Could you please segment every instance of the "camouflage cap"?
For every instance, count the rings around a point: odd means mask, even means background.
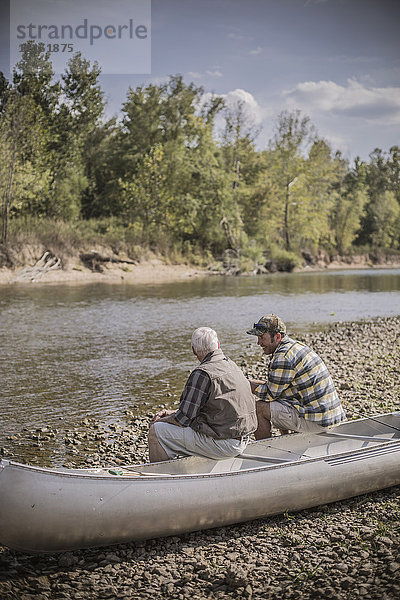
[[[267,314],[269,315],[262,316],[257,323],[254,323],[253,328],[246,331],[248,334],[253,335],[260,336],[267,332],[273,335],[277,333],[286,334],[286,325],[279,317],[274,314]]]

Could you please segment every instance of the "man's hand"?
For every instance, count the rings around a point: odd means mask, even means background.
[[[249,380],[249,381],[251,388],[252,393],[254,394],[256,388],[260,385],[266,384],[265,383],[265,381],[259,380]]]
[[[154,415],[150,422],[151,423],[153,423],[159,420],[166,420],[165,417],[169,417],[171,415],[175,414],[176,410],[164,409]]]

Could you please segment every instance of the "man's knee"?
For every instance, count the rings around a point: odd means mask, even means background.
[[[168,460],[169,458],[166,452],[163,447],[160,443],[157,436],[155,429],[154,424],[151,424],[149,428],[148,437],[149,456],[150,462],[155,462]]]
[[[271,419],[271,414],[269,402],[265,402],[265,401],[260,400],[256,402],[256,414],[258,419],[262,418],[263,419],[267,419],[269,422]]]
[[[159,443],[157,435],[155,431],[154,424],[151,424],[149,428],[148,435],[148,443]]]

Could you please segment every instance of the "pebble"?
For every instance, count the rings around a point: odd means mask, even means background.
[[[201,532],[104,548],[50,555],[29,556],[0,546],[0,600],[89,600],[125,598],[131,600],[161,599],[194,600],[250,598],[254,600],[315,599],[347,600],[358,597],[375,600],[393,600],[400,597],[400,486],[297,513]],[[399,387],[398,366],[400,362],[400,317],[356,323],[339,323],[324,331],[310,333],[301,337],[321,355],[331,372],[349,418],[398,409]],[[20,460],[31,442],[42,444],[36,463],[47,467],[46,458],[57,445],[65,450],[64,465],[69,467],[125,464],[147,460],[147,429],[151,413],[138,417],[126,410],[127,423],[119,423],[111,428],[92,418],[85,419],[73,430],[44,425],[40,429],[24,430],[12,436],[0,450],[1,454]],[[262,378],[268,364],[267,358],[255,353],[254,345],[250,345],[243,356],[243,370],[249,376]]]

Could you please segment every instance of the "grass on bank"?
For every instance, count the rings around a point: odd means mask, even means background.
[[[235,272],[250,272],[261,266],[273,267],[269,270],[290,271],[301,264],[300,256],[272,245],[267,254],[262,246],[252,240],[244,244],[239,253],[233,250],[228,249],[215,256],[210,252],[187,240],[181,242],[173,241],[164,231],[158,234],[156,240],[147,239],[137,226],[124,223],[115,218],[83,220],[67,222],[61,220],[43,219],[31,217],[10,219],[9,228],[9,237],[6,252],[0,252],[0,266],[21,267],[38,260],[45,251],[49,251],[60,258],[64,265],[79,258],[80,253],[96,250],[100,253],[116,255],[140,262],[146,261],[156,256],[168,264],[188,264],[217,271],[231,270]]]
[[[148,260],[156,255],[168,264],[180,264],[189,263],[199,266],[206,266],[212,259],[211,255],[198,253],[187,247],[181,248],[176,244],[172,244],[166,236],[158,236],[157,243],[152,243],[142,238],[141,234],[135,228],[125,224],[115,218],[85,220],[66,222],[60,220],[42,219],[29,217],[10,220],[9,231],[9,240],[7,246],[7,255],[11,264],[2,265],[0,255],[0,266],[24,266],[32,261],[33,255],[37,259],[47,250],[58,256],[66,264],[78,258],[81,253],[95,250],[100,253],[116,255],[140,262]]]
[[[290,272],[299,267],[316,263],[319,254],[323,254],[330,260],[329,253],[318,249],[297,252],[289,251],[276,244],[265,241],[265,246],[254,240],[243,239],[240,250],[225,249],[214,254],[208,249],[201,248],[199,244],[190,240],[176,241],[166,231],[158,232],[151,240],[136,223],[130,224],[113,217],[101,219],[67,221],[29,217],[12,218],[9,223],[9,235],[7,247],[0,246],[0,267],[22,267],[34,264],[47,250],[59,257],[64,265],[71,263],[79,263],[79,257],[81,253],[96,251],[101,254],[118,256],[139,262],[145,262],[155,257],[162,260],[165,264],[186,264],[215,271],[235,273],[270,272],[280,271]],[[354,248],[342,259],[351,263],[357,254],[369,256],[371,264],[383,264],[393,255],[400,261],[399,252],[362,247],[357,252]]]

